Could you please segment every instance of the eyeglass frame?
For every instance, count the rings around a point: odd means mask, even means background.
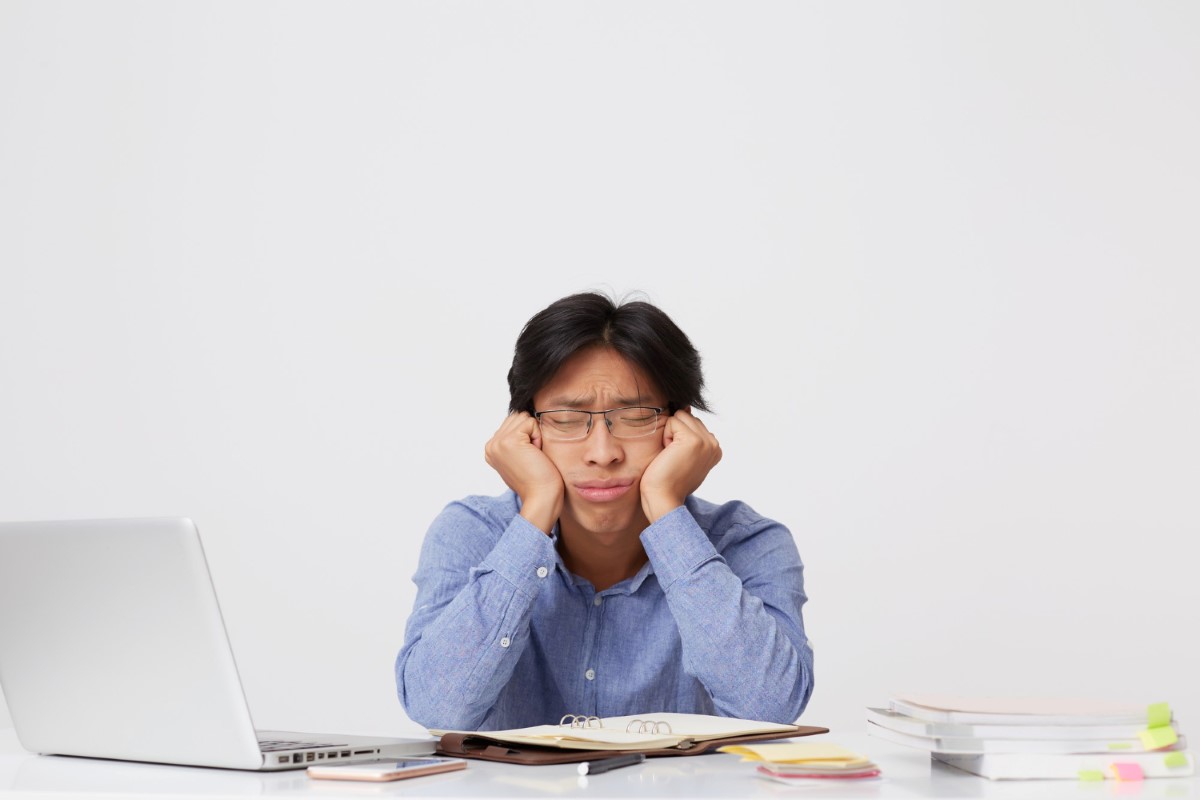
[[[622,440],[633,440],[650,437],[658,428],[657,422],[659,416],[666,410],[668,418],[673,411],[668,407],[638,406],[625,406],[599,411],[592,411],[581,409],[562,408],[533,411],[531,415],[536,419],[540,427],[542,423],[541,417],[545,414],[559,412],[585,413],[589,415],[587,427],[585,433],[577,438],[551,440],[566,442],[576,442],[585,440],[590,435],[593,425],[594,416],[598,414],[603,416],[607,430],[614,438]],[[618,436],[612,430],[612,422],[607,415],[613,412],[634,409],[653,410],[656,416],[654,426],[647,433],[632,437]]]

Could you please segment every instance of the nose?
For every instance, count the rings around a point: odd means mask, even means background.
[[[585,440],[584,456],[586,463],[603,465],[620,462],[623,458],[623,450],[620,444],[620,440],[613,436],[604,418],[600,417],[594,423]]]

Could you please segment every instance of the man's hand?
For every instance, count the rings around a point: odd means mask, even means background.
[[[684,409],[668,418],[663,433],[664,449],[654,458],[641,476],[640,487],[642,507],[649,522],[653,523],[660,517],[682,505],[686,497],[698,488],[711,470],[721,459],[722,451],[716,438],[703,423]]]
[[[563,479],[557,468],[541,450],[540,428],[536,420],[528,412],[511,413],[485,446],[485,460],[520,498],[522,502],[521,515],[549,535],[562,510],[564,491]]]

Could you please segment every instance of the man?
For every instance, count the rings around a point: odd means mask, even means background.
[[[686,336],[660,309],[643,301],[617,305],[600,294],[566,296],[531,318],[519,336],[509,376],[510,413],[485,448],[485,457],[511,490],[498,497],[470,497],[448,506],[431,525],[414,580],[419,590],[395,669],[400,698],[412,720],[434,729],[492,730],[558,722],[564,714],[607,716],[673,711],[792,723],[801,713],[812,691],[812,651],[804,633],[802,564],[789,531],[737,501],[715,506],[692,495],[722,456],[718,441],[690,411],[706,409],[699,355]]]

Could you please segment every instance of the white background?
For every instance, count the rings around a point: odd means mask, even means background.
[[[710,500],[741,499],[792,527],[807,567],[807,624],[817,652],[817,689],[804,721],[858,730],[863,708],[901,689],[1088,695],[1173,704],[1186,727],[1200,725],[1197,655],[1200,450],[1200,6],[1189,3],[248,3],[14,2],[0,2],[0,520],[188,514],[200,525],[256,722],[265,727],[393,733],[416,730],[395,699],[391,666],[413,598],[411,577],[425,527],[449,499],[503,489],[482,460],[482,446],[504,415],[510,348],[527,317],[562,295],[589,288],[643,292],[678,321],[703,354],[725,459],[699,493]]]

